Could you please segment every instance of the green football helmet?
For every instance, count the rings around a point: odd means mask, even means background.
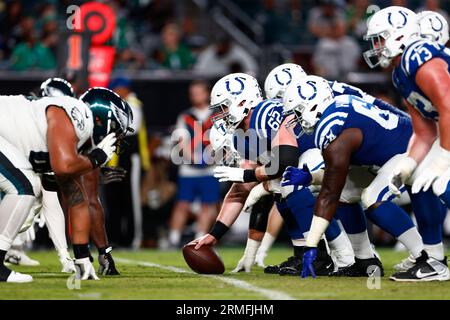
[[[121,98],[117,94],[110,90],[102,87],[93,87],[84,93],[80,98],[92,111],[94,120],[93,139],[94,144],[96,145],[106,137],[110,133],[115,132],[119,142],[123,139],[128,132],[132,132],[134,130],[130,127],[133,120],[132,110],[128,103]]]

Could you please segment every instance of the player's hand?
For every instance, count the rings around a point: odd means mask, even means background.
[[[301,278],[306,278],[310,276],[310,274],[313,278],[317,278],[316,277],[314,269],[314,261],[316,260],[317,254],[317,248],[310,248],[304,253],[303,257],[302,266]]]
[[[219,166],[214,169],[214,177],[218,178],[220,182],[224,182],[228,181],[233,182],[244,182],[244,169],[224,166]]]
[[[95,167],[100,167],[106,164],[112,157],[117,148],[116,144],[117,140],[115,133],[111,133],[105,137],[89,154],[89,158]]]
[[[107,253],[103,254],[99,254],[98,258],[99,266],[98,272],[100,275],[107,276],[111,276],[120,275],[120,274],[117,270],[115,264],[115,262],[110,252],[112,251],[108,251]]]
[[[126,177],[127,171],[124,169],[120,167],[110,167],[106,166],[101,168],[101,170],[100,183],[104,185],[111,183],[120,182]]]
[[[411,189],[413,194],[416,194],[422,191],[427,192],[432,185],[444,172],[442,172],[436,168],[435,168],[431,165],[430,167],[424,168],[420,175],[416,178],[415,179]]]
[[[243,272],[249,273],[254,262],[254,259],[252,259],[248,257],[244,254],[240,260],[239,261],[235,269],[230,272],[234,273]]]
[[[312,178],[312,176],[306,164],[304,164],[302,169],[290,166],[286,168],[285,172],[283,174],[283,178],[281,182],[281,186],[284,187],[292,185],[297,186],[302,186],[307,187],[311,184]]]
[[[252,208],[260,199],[262,197],[271,193],[265,189],[264,184],[265,183],[260,183],[253,188],[249,194],[244,205],[244,207],[243,211],[249,213],[251,212]]]
[[[217,239],[213,236],[209,234],[207,234],[203,236],[190,242],[189,244],[195,245],[195,249],[197,250],[204,246],[204,245],[213,246],[217,244]]]
[[[394,169],[392,173],[389,177],[389,189],[391,193],[398,197],[400,196],[402,192],[400,189],[410,177],[414,171],[417,166],[417,162],[411,158],[406,156],[400,161]]]
[[[265,263],[265,259],[267,256],[267,252],[263,250],[259,250],[262,248],[260,246],[260,249],[258,249],[255,259],[255,264],[259,267],[264,268],[266,267]]]
[[[75,261],[76,275],[76,279],[85,280],[99,280],[99,279],[96,274],[94,267],[91,262],[89,257],[85,257],[87,258],[77,259]]]

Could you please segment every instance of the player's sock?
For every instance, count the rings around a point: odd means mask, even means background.
[[[407,188],[410,195],[411,201],[419,232],[425,245],[435,245],[442,242],[442,204],[437,196],[435,196],[432,190],[428,190],[427,192],[420,192],[416,194],[412,194],[410,191],[410,187]]]
[[[331,252],[331,256],[335,258],[334,260],[338,268],[349,266],[355,263],[354,254],[352,249],[351,244],[348,238],[344,232],[341,232],[338,237],[331,241],[327,242]]]
[[[87,257],[91,258],[90,252],[88,244],[74,244],[73,246],[73,250],[75,259],[80,259],[87,258]]]
[[[170,230],[169,235],[169,241],[170,245],[174,246],[178,246],[181,240],[181,232],[178,230]]]
[[[42,191],[43,195],[42,205],[43,205],[42,213],[44,216],[47,228],[49,232],[50,237],[57,251],[63,253],[67,252],[68,247],[66,238],[65,221],[64,214],[61,207],[58,197],[57,192],[47,191],[43,189]]]
[[[268,252],[272,246],[276,239],[274,236],[273,236],[268,232],[266,232],[263,237],[260,247],[258,250],[258,252]]]
[[[367,230],[366,218],[363,210],[359,203],[357,204],[340,204],[337,209],[336,213],[336,217],[341,223],[347,235],[353,249],[356,258],[361,259],[372,259],[375,253],[374,252],[370,242]]]
[[[408,230],[404,232],[399,236],[397,237],[398,241],[404,245],[409,251],[411,256],[415,259],[419,257],[421,253],[424,248],[424,246],[417,228],[413,227]]]
[[[302,234],[310,230],[312,220],[315,201],[314,197],[309,189],[303,188],[304,189],[294,191],[286,198],[286,202],[293,215]]]
[[[306,242],[305,238],[300,238],[302,239],[292,239],[291,241],[294,247],[302,247],[306,246]]]
[[[444,246],[442,242],[440,242],[440,243],[432,245],[430,245],[424,244],[424,250],[427,252],[428,256],[440,261],[444,260],[445,256],[444,250]]]

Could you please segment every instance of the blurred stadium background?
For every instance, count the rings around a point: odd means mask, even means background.
[[[125,181],[104,187],[102,193],[107,219],[107,226],[111,244],[117,247],[169,248],[171,216],[179,214],[179,210],[173,210],[176,201],[178,168],[170,161],[170,134],[175,128],[179,114],[193,105],[208,105],[207,97],[192,88],[199,85],[204,89],[200,79],[210,85],[221,76],[231,72],[244,72],[253,74],[263,83],[266,75],[275,66],[288,61],[300,64],[307,72],[321,75],[329,79],[348,82],[400,106],[401,102],[393,92],[388,72],[371,72],[361,58],[366,45],[362,40],[369,6],[402,5],[419,11],[424,9],[438,11],[448,19],[450,0],[382,0],[378,1],[356,0],[132,0],[99,1],[89,5],[79,21],[71,15],[78,9],[70,5],[87,5],[85,1],[66,1],[0,0],[0,82],[1,94],[24,94],[35,91],[43,80],[52,76],[61,76],[71,81],[79,94],[92,85],[109,86],[135,106],[138,115],[137,134],[129,138],[130,148],[116,161],[129,172]],[[247,233],[248,215],[243,215],[224,242],[243,241]],[[393,245],[392,239],[380,231],[372,229],[373,241],[379,245]],[[43,248],[52,246],[44,229],[39,229],[34,248]],[[195,236],[195,228],[189,224],[181,230],[181,244]],[[193,213],[200,211],[200,206],[195,203],[188,209]],[[228,189],[222,184],[220,200]],[[78,24],[78,28],[68,28],[72,22]],[[450,228],[447,222],[446,233],[450,234]]]

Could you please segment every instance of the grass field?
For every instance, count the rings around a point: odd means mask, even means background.
[[[140,251],[114,251],[114,256],[117,261],[118,269],[123,274],[119,277],[104,278],[99,281],[82,281],[80,289],[69,290],[67,284],[68,275],[60,274],[60,265],[54,252],[34,252],[29,255],[42,263],[40,267],[14,267],[15,270],[32,274],[35,282],[28,284],[0,284],[0,299],[183,299],[300,299],[450,299],[450,282],[440,283],[395,283],[384,277],[381,281],[381,289],[367,289],[367,278],[330,278],[326,277],[305,280],[295,277],[281,277],[277,275],[265,275],[261,268],[255,268],[250,274],[229,274],[243,252],[243,248],[218,248],[226,266],[226,273],[222,276],[203,276],[192,273],[186,265],[180,252]],[[388,276],[393,273],[392,266],[403,258],[406,254],[385,250],[379,250]],[[267,259],[267,263],[276,263],[287,257],[291,253],[288,249],[274,248]],[[73,281],[69,281],[69,288],[74,286]]]

